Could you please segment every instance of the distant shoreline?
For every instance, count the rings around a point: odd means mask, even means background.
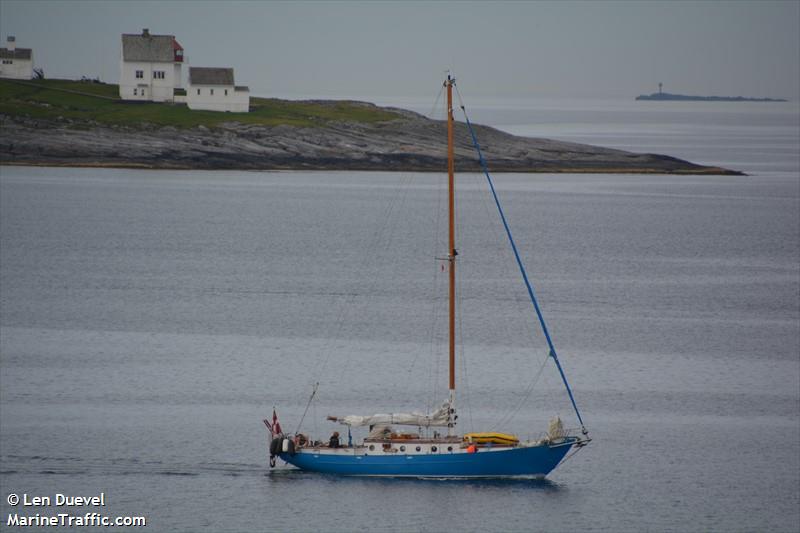
[[[119,87],[109,84],[84,84],[67,80],[42,80],[21,84],[0,79],[0,165],[196,170],[270,170],[444,172],[447,167],[446,123],[404,109],[379,107],[371,103],[339,100],[294,101],[252,98],[249,113],[197,112],[179,104],[149,102],[132,105],[115,97]],[[492,172],[533,173],[731,175],[742,175],[734,170],[696,164],[666,155],[639,153],[562,141],[514,136],[491,127],[473,124]],[[470,135],[463,123],[455,124],[455,165],[460,172],[480,172],[481,168],[474,151]]]
[[[781,99],[744,97],[740,96],[730,97],[732,96],[701,96],[685,95],[666,93],[653,93],[649,95],[639,95],[634,99],[638,101],[701,101],[724,102],[786,102],[789,100]]]
[[[90,125],[74,122],[11,118],[0,113],[0,166],[19,166],[123,168],[150,170],[361,171],[446,172],[446,127],[441,123],[408,112],[404,118],[375,124],[333,123],[325,127],[253,126],[230,122],[215,128],[197,127],[193,128],[151,127],[144,129]],[[484,155],[492,172],[521,173],[741,175],[739,171],[697,164],[665,155],[636,153],[589,145],[538,138],[519,137],[485,126],[473,125],[484,149]],[[456,129],[456,168],[461,172],[481,172],[481,167],[474,154],[466,127]]]
[[[75,168],[99,168],[156,171],[222,171],[271,172],[296,172],[300,171],[313,172],[410,172],[426,174],[443,173],[443,169],[432,169],[427,167],[409,168],[360,167],[356,168],[346,165],[340,167],[322,166],[317,167],[307,166],[301,168],[292,166],[256,168],[232,167],[209,167],[189,165],[149,165],[144,163],[88,162],[15,161],[8,161],[0,158],[0,168],[7,167]],[[614,174],[657,175],[716,175],[745,176],[743,172],[716,167],[702,167],[686,169],[630,168],[599,167],[571,168],[544,167],[532,168],[505,168],[493,169],[493,173],[504,174]],[[475,167],[457,169],[461,172],[479,172],[483,170]]]

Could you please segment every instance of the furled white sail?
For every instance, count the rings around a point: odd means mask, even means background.
[[[344,425],[353,426],[394,425],[406,425],[426,427],[435,426],[442,426],[447,427],[451,419],[455,420],[455,415],[450,413],[451,407],[450,401],[445,401],[436,411],[426,414],[418,412],[406,413],[376,414],[367,416],[351,415],[340,417],[328,417]]]

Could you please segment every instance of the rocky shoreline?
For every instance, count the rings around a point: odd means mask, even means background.
[[[391,108],[401,118],[380,122],[335,122],[313,127],[251,125],[230,121],[213,128],[203,126],[184,128],[143,124],[136,127],[103,125],[96,122],[67,119],[46,120],[27,117],[0,115],[0,165],[25,165],[167,169],[312,170],[439,171],[446,168],[446,128],[444,122],[431,120],[414,112]],[[665,155],[641,154],[587,145],[536,138],[517,137],[489,127],[474,126],[490,169],[497,172],[713,174],[724,175],[741,174],[735,171],[699,165]],[[459,171],[480,171],[466,125],[456,123],[456,166]]]

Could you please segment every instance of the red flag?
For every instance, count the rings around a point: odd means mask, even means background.
[[[273,416],[272,427],[273,433],[282,434],[282,429],[279,423],[276,411],[273,407]]]

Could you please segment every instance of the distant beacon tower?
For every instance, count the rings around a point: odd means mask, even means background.
[[[659,94],[662,94],[662,85],[663,85],[660,81],[658,85],[659,87]]]

